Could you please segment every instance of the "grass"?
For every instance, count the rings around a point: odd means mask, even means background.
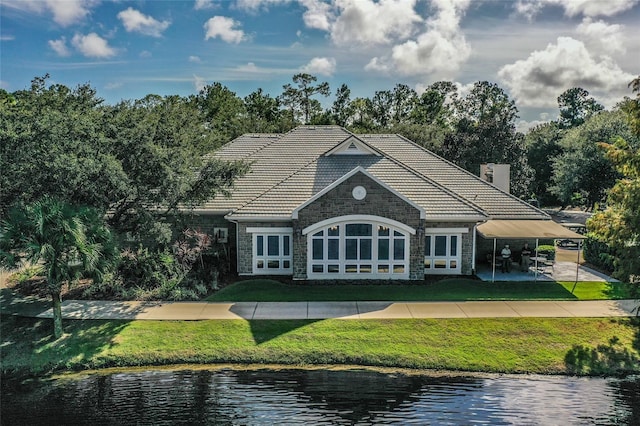
[[[415,284],[367,285],[329,285],[287,284],[267,279],[257,279],[237,282],[209,296],[206,300],[220,302],[261,301],[442,301],[493,300],[594,300],[621,299],[626,297],[624,285],[620,283],[590,282],[579,282],[572,294],[574,282],[501,282],[491,283],[468,279],[456,278],[427,283]]]
[[[339,364],[405,368],[515,373],[584,374],[615,374],[640,373],[640,320],[633,318],[616,319],[586,318],[544,319],[518,318],[514,319],[334,320],[246,321],[242,320],[206,321],[65,321],[65,337],[57,341],[52,338],[50,320],[4,316],[0,325],[2,333],[2,376],[45,375],[58,371],[96,368],[193,363],[285,364],[292,365]]]

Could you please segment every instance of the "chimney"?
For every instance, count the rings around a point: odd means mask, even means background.
[[[488,163],[480,165],[480,178],[492,184],[503,191],[509,193],[510,191],[510,164],[501,164]]]

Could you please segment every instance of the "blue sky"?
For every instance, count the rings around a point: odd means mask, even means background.
[[[219,81],[242,97],[260,88],[276,97],[296,73],[307,72],[330,84],[332,90],[346,82],[355,97],[372,97],[375,91],[391,89],[400,82],[420,91],[439,79],[456,82],[463,94],[475,81],[486,80],[497,83],[515,100],[521,115],[520,129],[557,116],[557,96],[569,87],[583,87],[608,108],[631,94],[626,84],[640,73],[640,0],[318,0],[197,0],[193,1],[3,0],[0,6],[0,87],[11,92],[29,87],[31,78],[49,73],[51,82],[72,86],[89,82],[109,104],[150,94],[194,94],[204,85]]]

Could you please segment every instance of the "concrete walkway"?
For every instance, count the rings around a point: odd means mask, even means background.
[[[390,319],[413,318],[486,318],[509,317],[556,317],[560,318],[583,317],[619,317],[636,316],[635,310],[640,302],[635,300],[577,301],[482,301],[448,302],[257,302],[220,303],[194,302],[85,301],[69,300],[62,304],[63,317],[69,319],[175,320],[239,319],[250,320],[300,319]],[[41,299],[30,299],[8,294],[7,289],[3,289],[0,307],[3,313],[45,318],[50,318],[53,314],[47,303]]]

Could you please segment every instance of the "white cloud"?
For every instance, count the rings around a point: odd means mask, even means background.
[[[336,69],[336,60],[333,58],[317,57],[312,59],[309,63],[300,68],[302,72],[314,75],[317,74],[325,76],[329,76],[333,75]]]
[[[205,88],[207,84],[205,79],[194,74],[193,79],[194,87],[197,92],[199,92]]]
[[[188,61],[191,62],[195,63],[199,63],[201,62],[201,58],[197,56],[192,56],[194,55],[190,56],[189,55]]]
[[[619,53],[624,53],[626,50],[624,46],[623,33],[622,35],[623,26],[618,24],[610,25],[601,20],[595,22],[590,18],[585,18],[581,24],[576,29],[577,33],[583,37],[591,49],[595,49],[599,52],[604,54]]]
[[[74,0],[47,0],[46,3],[47,8],[53,13],[53,18],[55,22],[63,26],[67,26],[82,21],[90,12],[90,8],[94,6],[99,2],[95,1]]]
[[[530,19],[541,10],[544,6],[551,5],[559,6],[563,8],[566,15],[571,17],[580,15],[589,17],[604,16],[613,16],[624,11],[631,9],[634,5],[638,3],[638,0],[542,0],[520,0],[515,5],[516,11],[526,16]]]
[[[71,51],[69,49],[66,44],[66,39],[65,37],[61,37],[61,39],[57,40],[49,40],[48,43],[52,50],[54,50],[58,55],[59,56],[63,57],[67,57],[71,55]]]
[[[329,31],[331,27],[331,23],[334,18],[332,11],[331,5],[320,0],[300,0],[300,3],[307,9],[303,15],[303,20],[307,28],[317,29],[325,31]]]
[[[91,8],[99,4],[99,0],[23,0],[17,1],[3,0],[2,6],[18,10],[40,14],[44,14],[46,12],[50,12],[53,16],[53,21],[64,27],[81,22],[90,12]]]
[[[224,42],[238,44],[246,38],[245,33],[240,29],[235,28],[241,24],[231,18],[220,16],[214,16],[207,21],[204,26],[205,30],[205,39],[220,37]]]
[[[331,38],[338,45],[362,44],[367,45],[388,44],[397,39],[405,39],[411,35],[416,24],[423,21],[414,9],[417,0],[381,0],[377,2],[370,0],[335,0],[335,5],[338,11],[338,15],[331,27]]]
[[[555,106],[557,97],[566,90],[573,87],[581,87],[589,91],[595,97],[599,94],[599,100],[607,106],[611,106],[628,92],[626,86],[633,76],[620,68],[611,58],[604,56],[595,59],[582,42],[569,37],[559,37],[556,44],[549,44],[545,50],[535,51],[525,60],[520,60],[501,68],[498,74],[501,79],[510,89],[512,95],[521,106],[550,107]]]
[[[528,133],[528,131],[537,126],[543,124],[548,123],[549,120],[536,120],[530,121],[522,120],[518,120],[515,125],[516,129],[516,131],[524,134]]]
[[[140,52],[139,57],[144,58],[148,58],[152,57],[152,53],[150,51],[144,50]]]
[[[86,35],[76,34],[71,41],[72,45],[85,56],[97,58],[108,58],[116,55],[116,50],[108,45],[107,41],[99,36],[95,33],[91,33]]]
[[[163,31],[169,27],[170,23],[169,21],[159,21],[150,16],[145,15],[139,11],[130,7],[125,10],[119,12],[117,16],[121,21],[127,32],[138,32],[142,34],[157,37],[161,37]]]
[[[388,73],[392,71],[392,65],[389,60],[382,59],[377,57],[373,57],[370,61],[364,68],[365,70],[370,71],[375,71],[383,73]]]
[[[194,9],[197,10],[202,10],[214,8],[216,6],[213,4],[213,0],[196,0],[194,5]]]
[[[471,0],[433,0],[432,5],[437,8],[436,14],[426,22],[427,30],[414,40],[409,40],[393,47],[391,57],[374,57],[365,68],[369,70],[394,70],[403,75],[431,75],[437,77],[450,77],[451,73],[458,71],[460,67],[471,55],[471,49],[460,29],[460,21]]]
[[[260,72],[260,69],[252,62],[250,62],[245,65],[238,66],[236,69],[240,72],[251,73],[256,73]]]
[[[528,0],[519,0],[514,4],[514,8],[517,14],[524,16],[531,22],[535,16],[542,9],[543,5],[541,2],[535,2]]]
[[[114,90],[123,87],[123,83],[121,82],[110,82],[105,85],[105,89],[108,90]]]
[[[267,9],[271,6],[284,4],[293,2],[291,0],[237,0],[236,5],[239,9],[254,13],[255,13],[263,9]]]

